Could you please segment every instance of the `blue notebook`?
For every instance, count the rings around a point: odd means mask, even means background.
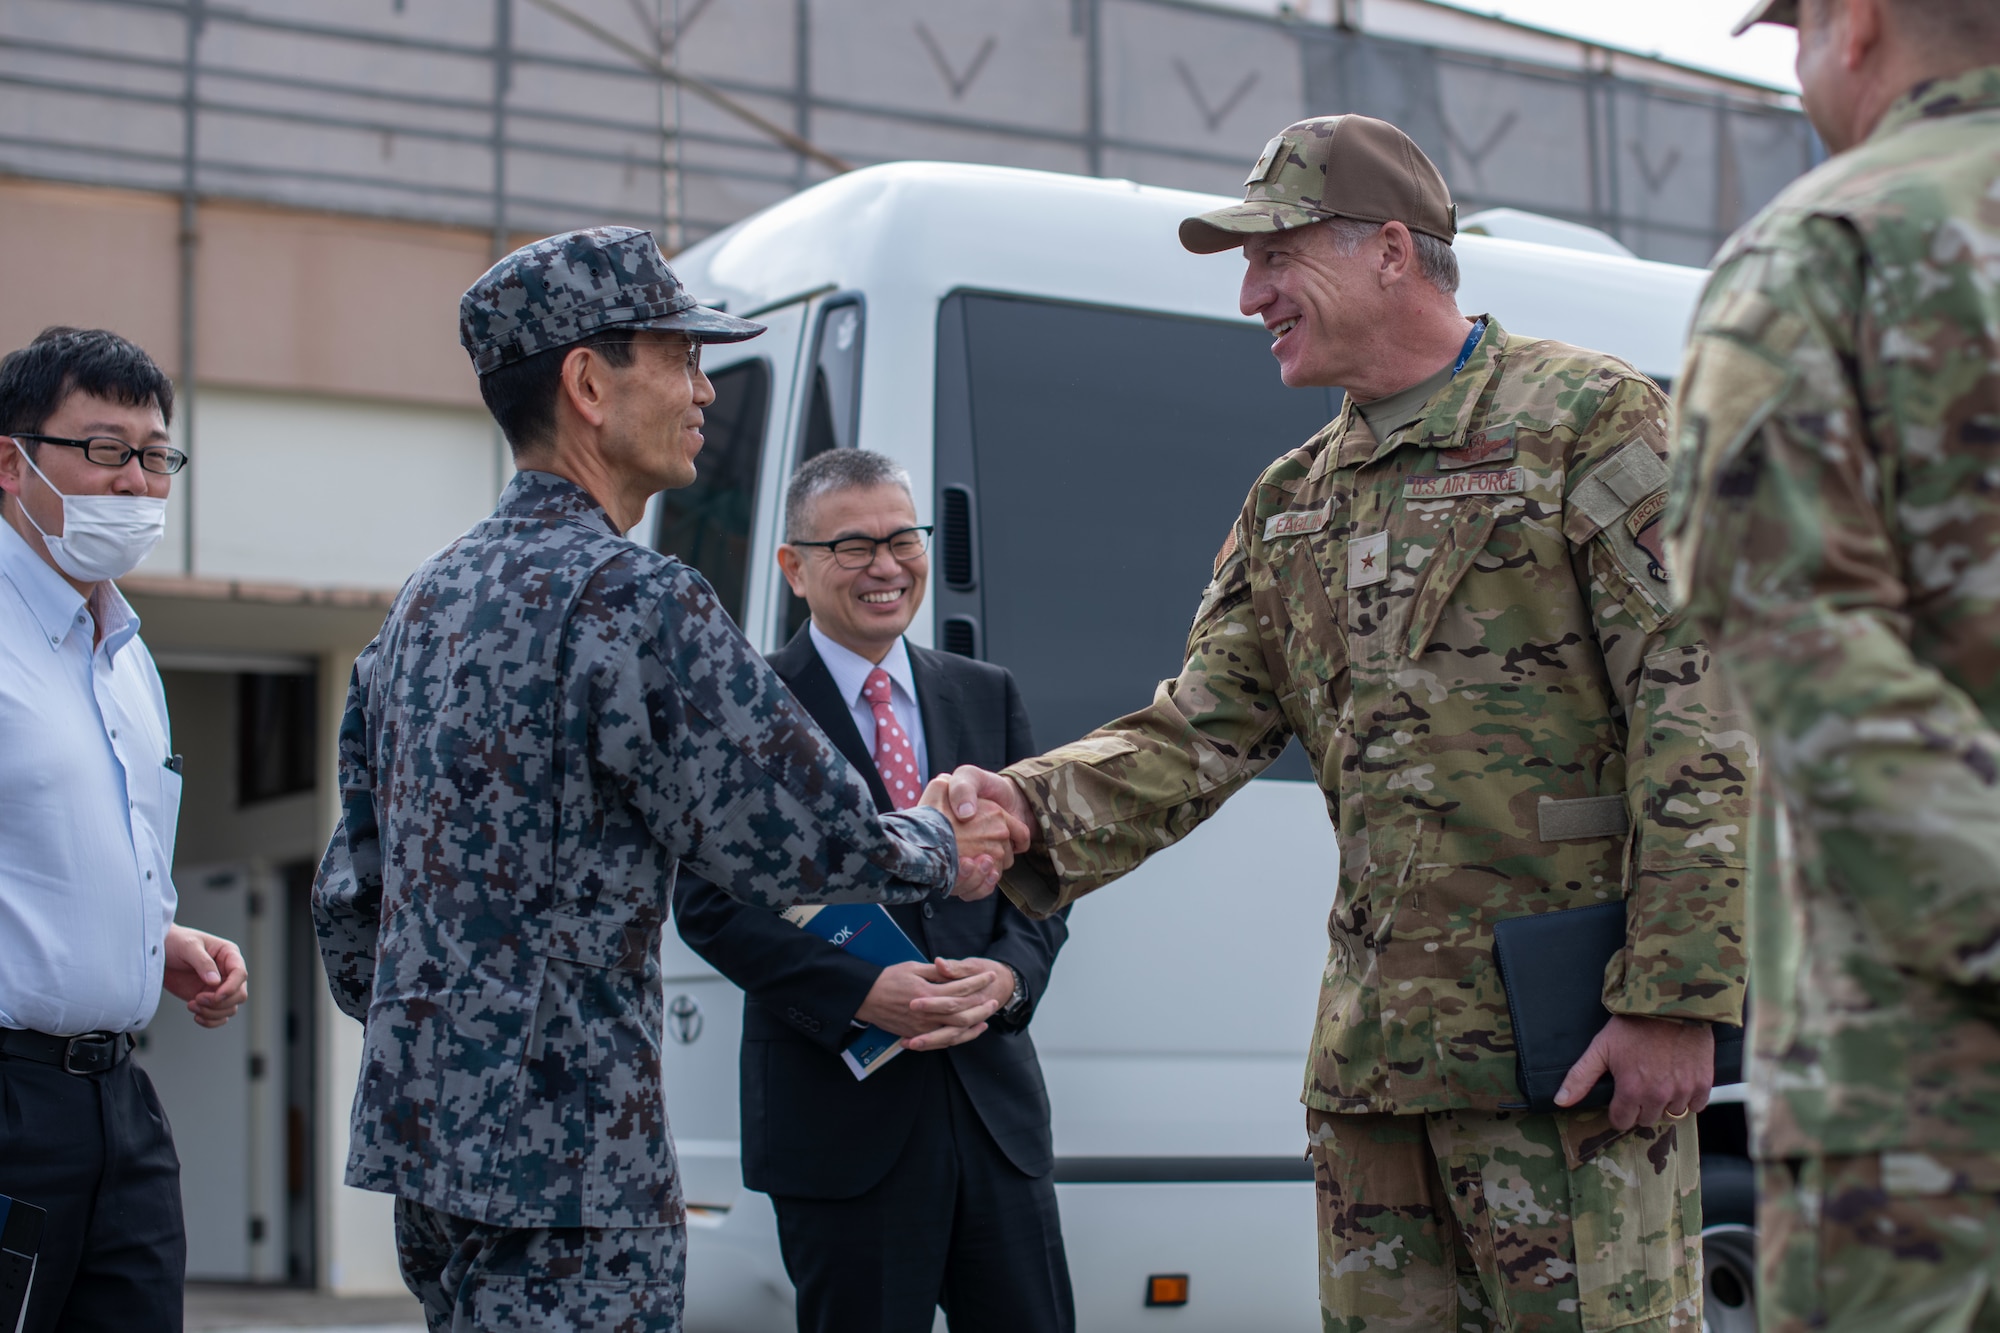
[[[25,1323],[25,1304],[31,1288],[46,1215],[43,1209],[0,1195],[0,1333],[18,1333]]]
[[[885,967],[909,961],[929,961],[879,903],[797,906],[782,912],[783,918],[855,956]],[[841,1051],[841,1058],[858,1079],[864,1079],[903,1050],[896,1035],[872,1024],[855,1029]]]

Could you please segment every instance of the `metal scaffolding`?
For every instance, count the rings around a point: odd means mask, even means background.
[[[609,221],[656,227],[666,242],[698,239],[844,166],[911,156],[995,162],[1234,192],[1244,165],[1276,127],[1305,114],[1355,109],[1397,120],[1435,156],[1467,209],[1507,203],[1603,227],[1646,256],[1700,263],[1733,228],[1815,158],[1804,118],[1764,93],[1717,77],[1706,91],[1582,69],[1556,68],[1171,0],[495,0],[8,0],[0,6],[0,173],[178,193],[191,265],[195,199],[224,197],[491,229],[498,250],[516,236]]]

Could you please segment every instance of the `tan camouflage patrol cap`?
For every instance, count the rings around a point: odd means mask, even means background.
[[[1796,27],[1798,16],[1798,0],[1756,0],[1749,11],[1732,29],[1731,36],[1740,36],[1757,23],[1771,23]]]
[[[1272,233],[1341,217],[1377,223],[1397,222],[1451,244],[1456,232],[1456,208],[1439,170],[1408,135],[1386,121],[1351,114],[1311,118],[1291,125],[1268,142],[1247,179],[1244,202],[1183,220],[1178,231],[1183,246],[1194,253],[1215,253],[1242,245],[1248,236]]]
[[[620,225],[571,231],[531,243],[502,258],[462,295],[459,336],[479,376],[547,350],[572,344],[608,328],[678,331],[699,342],[735,342],[758,335],[765,326],[699,305],[668,266],[650,232]]]

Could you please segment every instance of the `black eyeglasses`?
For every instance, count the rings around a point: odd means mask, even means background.
[[[700,374],[703,342],[689,338],[686,356],[686,368],[690,374]],[[589,344],[595,347],[617,346],[632,347],[641,345],[637,340]]]
[[[81,448],[92,463],[111,468],[121,468],[137,455],[143,470],[160,475],[174,475],[186,466],[189,457],[181,450],[165,446],[133,447],[113,437],[91,437],[84,439],[72,439],[36,434],[18,433],[11,437],[17,441],[28,440],[39,444]]]
[[[927,551],[933,529],[932,524],[898,530],[883,538],[847,537],[832,541],[790,541],[791,546],[820,548],[829,552],[837,565],[850,570],[864,569],[874,562],[877,550],[886,546],[897,561],[907,563],[922,557]]]

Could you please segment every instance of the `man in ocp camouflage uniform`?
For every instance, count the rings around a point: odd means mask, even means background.
[[[1744,19],[1796,25],[1804,105],[1834,158],[1788,188],[1724,247],[1696,318],[1678,411],[1672,534],[1679,593],[1734,686],[1767,763],[1752,912],[1757,1001],[1751,1070],[1754,1154],[1760,1159],[1760,1311],[1766,1330],[1934,1333],[2000,1329],[2000,434],[2000,5],[1993,0],[1765,0]]]
[[[398,1259],[434,1333],[671,1333],[679,1328],[686,1249],[682,1193],[662,1104],[660,940],[679,861],[737,897],[772,908],[802,901],[912,901],[959,886],[968,897],[988,893],[1009,850],[997,812],[955,828],[936,807],[878,816],[867,787],[742,636],[699,573],[625,538],[654,492],[693,481],[703,410],[715,393],[698,366],[702,343],[753,337],[762,327],[694,304],[643,230],[606,227],[547,238],[502,259],[463,296],[460,335],[520,468],[493,512],[415,572],[356,666],[338,741],[342,815],[312,893],[320,945],[337,1005],[366,1025],[345,1182],[395,1195]]]
[[[1350,115],[1302,121],[1272,139],[1250,173],[1246,202],[1182,223],[1182,243],[1199,252],[1246,249],[1242,307],[1270,327],[1285,384],[1341,385],[1349,397],[1337,420],[1263,473],[1219,552],[1177,679],[1163,683],[1150,706],[998,777],[961,769],[951,799],[993,798],[1031,822],[1034,843],[1002,885],[1028,911],[1045,914],[1112,880],[1185,835],[1298,739],[1313,764],[1342,848],[1327,963],[1304,1098],[1317,1187],[1323,1324],[1328,1331],[1698,1329],[1700,1267],[1697,1150],[1688,1114],[1705,1103],[1712,1072],[1712,1023],[1742,1021],[1742,857],[1751,753],[1711,679],[1706,648],[1670,616],[1657,528],[1666,484],[1664,398],[1651,381],[1606,354],[1506,333],[1492,317],[1468,320],[1456,310],[1455,216],[1443,181],[1413,142],[1387,123]],[[1620,899],[1628,905],[1629,938],[1603,977],[1611,1021],[1565,1085],[1568,1107],[1609,1068],[1618,1096],[1608,1110],[1520,1113],[1509,1012],[1492,953],[1496,920]]]

